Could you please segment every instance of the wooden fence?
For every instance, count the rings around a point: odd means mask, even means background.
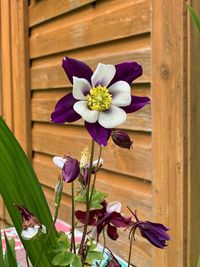
[[[98,62],[114,64],[125,61],[138,61],[143,65],[144,75],[135,81],[132,88],[134,95],[146,95],[151,97],[153,103],[142,110],[130,115],[123,128],[127,130],[134,142],[133,151],[124,151],[110,143],[103,155],[105,162],[98,183],[99,188],[110,193],[109,201],[116,199],[138,211],[139,216],[144,220],[159,221],[169,226],[172,239],[168,248],[162,251],[154,248],[138,235],[133,251],[132,261],[137,267],[164,266],[173,267],[194,266],[200,249],[199,229],[200,221],[200,207],[199,203],[200,189],[200,168],[198,162],[200,151],[199,141],[200,127],[198,120],[200,114],[198,85],[200,80],[200,67],[199,38],[188,18],[184,1],[180,0],[92,0],[71,1],[58,0],[25,1],[21,0],[0,0],[1,8],[0,77],[0,112],[18,139],[30,159],[43,187],[45,193],[52,208],[54,204],[54,188],[57,178],[57,172],[52,162],[52,155],[70,154],[79,158],[81,149],[89,143],[89,137],[81,122],[63,126],[50,123],[50,115],[58,99],[70,91],[71,87],[61,66],[62,57],[66,55],[85,61],[94,69]],[[120,242],[109,242],[109,246],[121,257],[127,258],[128,248],[127,236],[122,230]],[[60,217],[69,222],[70,196],[66,185]],[[9,219],[1,201],[0,216],[5,219]],[[194,7],[200,10],[199,0],[190,0]]]

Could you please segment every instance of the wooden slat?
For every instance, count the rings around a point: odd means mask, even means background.
[[[70,153],[72,155],[78,158],[80,157],[80,152],[84,145],[90,145],[90,139],[88,134],[84,128],[80,127],[75,127],[71,125],[68,125],[65,127],[53,124],[46,124],[34,123],[32,139],[33,139],[33,150],[44,153],[53,155],[60,154],[62,155]],[[124,150],[111,143],[111,145],[105,148],[104,156],[105,160],[104,168],[113,171],[135,176],[143,179],[150,180],[152,176],[151,171],[152,157],[150,143],[146,145],[139,144],[139,146],[135,140],[134,150],[130,151]],[[75,136],[79,136],[78,137],[76,145],[74,144]],[[149,136],[146,136],[146,140],[150,141]],[[133,136],[130,134],[131,138]],[[143,140],[145,137],[143,135]]]
[[[114,5],[109,5],[106,12],[99,12],[98,7],[87,17],[84,19],[74,20],[74,23],[69,23],[68,20],[59,20],[59,25],[55,25],[49,24],[49,28],[44,33],[44,29],[38,33],[36,28],[30,38],[30,52],[31,58],[47,55],[64,51],[87,46],[105,42],[139,34],[149,32],[150,20],[150,7],[149,0],[144,0],[137,2],[129,2],[128,5],[120,5],[119,7]]]
[[[28,2],[26,1],[20,0],[13,0],[11,7],[11,24],[12,28],[11,32],[12,50],[12,76],[13,98],[13,115],[14,133],[19,142],[30,159],[31,155],[31,144],[30,139],[31,135],[30,112],[30,101],[29,78],[29,69],[28,40],[28,16],[27,18]],[[8,90],[8,87],[5,88]]]
[[[61,0],[51,0],[47,1],[44,1],[36,2],[30,5],[29,8],[29,25],[30,27],[46,21],[50,19],[77,9],[78,8],[82,7],[85,5],[96,2],[96,0],[75,0],[71,1]]]
[[[44,91],[42,98],[32,98],[32,120],[34,121],[45,122],[49,122],[50,120],[50,115],[54,109],[56,103],[59,99],[60,98],[66,94],[66,90],[62,91],[61,90],[62,94],[57,90],[50,94],[48,90],[46,93]],[[150,105],[149,105],[144,108],[143,109],[132,114],[129,114],[128,117],[127,121],[120,127],[122,128],[131,130],[150,131],[151,131],[151,116]],[[138,90],[139,91],[139,95],[144,95],[148,91],[146,90]],[[74,123],[76,125],[83,125],[83,122],[84,121],[80,120]],[[134,88],[134,93],[135,91],[137,96],[137,90]]]
[[[199,103],[200,99],[199,87],[200,81],[200,52],[200,36],[196,28],[192,19],[188,19],[188,65],[188,87],[189,103],[187,123],[188,123],[188,166],[188,182],[187,186],[188,200],[187,241],[188,249],[187,262],[187,266],[196,266],[198,260],[200,249],[199,227],[200,223],[200,207],[199,203],[200,191],[200,166],[199,162],[200,154],[200,147],[199,143],[200,129],[199,121],[200,111],[200,107]],[[200,1],[196,0],[192,0],[188,2],[191,4],[198,14],[200,14]]]
[[[99,62],[106,64],[117,64],[121,62],[128,61],[135,61],[139,63],[143,66],[143,75],[139,78],[134,81],[134,83],[142,83],[151,81],[151,50],[148,48],[135,51],[129,51],[122,53],[116,53],[105,55],[101,57],[90,58],[82,60],[85,62],[94,70]],[[65,73],[61,66],[62,58],[55,64],[51,65],[44,65],[40,67],[31,68],[31,89],[39,89],[65,87],[69,87],[70,85]]]
[[[2,0],[1,3],[1,16],[0,14],[1,21],[0,25],[1,29],[1,42],[2,40],[1,47],[2,51],[3,51],[1,60],[2,80],[2,94],[3,98],[2,105],[2,113],[3,117],[10,129],[13,129],[13,119],[12,98],[12,81],[11,60],[11,41],[10,32],[11,28],[10,21],[10,2],[6,0]]]
[[[166,250],[159,251],[155,251],[154,256],[154,266],[171,267],[186,266],[185,254],[186,256],[185,245],[184,229],[186,226],[185,218],[184,193],[185,183],[187,175],[186,170],[187,167],[185,150],[186,134],[185,113],[186,115],[186,95],[185,80],[187,79],[185,75],[185,40],[185,5],[183,1],[179,0],[174,0],[170,1],[166,0],[161,1],[153,0],[153,7],[152,54],[153,69],[152,72],[152,95],[153,101],[152,105],[153,115],[152,143],[154,154],[154,187],[153,191],[154,199],[154,211],[155,221],[163,223],[169,227],[172,240]]]

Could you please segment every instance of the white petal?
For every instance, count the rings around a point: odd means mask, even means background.
[[[93,165],[92,163],[93,167],[97,167],[98,160],[93,161]],[[104,159],[100,158],[99,163],[98,165],[102,165],[103,164],[103,160]]]
[[[66,161],[67,160],[62,157],[56,156],[54,156],[53,159],[54,164],[59,168],[61,168],[62,169],[64,165],[64,164]]]
[[[99,112],[99,115],[98,120],[99,124],[105,128],[114,128],[123,123],[126,121],[126,116],[127,118],[126,112],[122,109],[118,107],[112,105],[109,109],[110,110]]]
[[[46,234],[47,233],[46,226],[42,225],[40,227],[40,231],[44,234]]]
[[[79,100],[84,100],[88,98],[86,98],[87,92],[88,94],[91,88],[91,85],[90,84],[86,79],[82,78],[80,78],[73,76],[73,97]]]
[[[35,236],[37,235],[38,231],[38,227],[29,227],[25,230],[22,230],[22,231],[21,235],[23,239],[27,240],[31,239]]]
[[[97,121],[99,112],[95,110],[90,110],[87,105],[88,102],[86,101],[79,101],[75,103],[73,107],[76,112],[86,121],[90,123],[95,123]]]
[[[114,105],[120,107],[128,106],[131,102],[131,90],[130,86],[127,82],[123,81],[119,81],[111,85],[108,89],[109,92],[112,93],[112,105]]]
[[[116,72],[115,66],[113,65],[107,65],[99,63],[96,69],[91,78],[92,86],[94,87],[99,84],[103,86],[107,86],[113,78]]]
[[[110,203],[109,203],[106,209],[107,212],[110,213],[115,212],[113,211],[118,212],[120,213],[121,209],[121,203],[117,201],[115,201]]]

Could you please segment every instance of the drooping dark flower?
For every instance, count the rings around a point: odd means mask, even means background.
[[[109,237],[113,240],[116,240],[118,237],[117,228],[123,227],[127,227],[130,223],[131,221],[131,217],[125,217],[120,214],[121,208],[121,203],[117,201],[113,202],[109,204],[105,201],[101,203],[103,207],[100,209],[91,210],[89,216],[89,221],[88,225],[91,225],[96,227],[97,237],[97,241],[99,240],[99,236],[105,227],[107,227],[107,233]],[[86,220],[86,212],[85,212],[78,210],[75,213],[76,217],[80,222],[84,224]]]
[[[111,135],[113,142],[118,146],[122,148],[130,149],[132,147],[133,141],[132,142],[129,136],[125,131],[121,130],[117,130],[113,129]]]
[[[78,160],[77,160],[73,158],[68,156],[66,157],[60,157],[56,156],[52,158],[55,165],[61,169],[62,169],[62,173],[63,181],[67,183],[73,182],[79,175],[80,173],[80,166]]]
[[[162,249],[167,246],[166,241],[170,240],[170,236],[166,233],[169,229],[164,226],[163,224],[150,222],[151,221],[140,221],[137,216],[136,212],[137,211],[133,212],[129,209],[133,215],[135,217],[136,221],[131,223],[130,227],[131,227],[130,235],[134,235],[137,228],[139,228],[141,235],[149,241],[154,246]]]
[[[78,120],[82,117],[85,121],[85,126],[92,138],[100,145],[104,146],[106,145],[111,133],[111,129],[125,122],[127,116],[126,113],[131,113],[137,111],[150,102],[148,97],[131,96],[131,92],[130,85],[133,80],[142,75],[142,68],[137,62],[127,62],[115,65],[107,65],[99,63],[94,73],[85,63],[68,57],[64,57],[62,65],[70,81],[73,85],[73,91],[60,99],[57,103],[54,111],[51,115],[52,122],[59,123],[72,122]]]
[[[38,235],[39,233],[46,234],[46,227],[40,223],[38,219],[27,209],[24,207],[20,205],[15,205],[18,209],[22,217],[22,231],[21,235],[23,239],[28,240],[29,240]]]

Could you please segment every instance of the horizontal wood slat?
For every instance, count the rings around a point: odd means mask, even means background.
[[[58,16],[77,9],[84,6],[85,5],[96,2],[96,0],[75,0],[71,1],[61,0],[50,0],[46,1],[41,1],[33,3],[29,6],[29,26],[31,27],[46,21],[52,18],[54,18]]]
[[[51,97],[48,92],[46,93],[43,92],[43,95],[46,95],[41,98],[32,98],[32,119],[33,121],[46,122],[50,122],[50,116],[55,107],[56,103],[61,96],[58,94],[59,97],[54,97],[56,96],[52,95],[53,99]],[[121,126],[117,128],[120,128],[141,131],[151,131],[151,114],[150,105],[147,105],[147,106],[140,110],[134,113],[130,114],[128,114],[127,121]],[[73,123],[73,124],[77,125],[83,125],[83,121],[79,119],[79,121]],[[141,95],[144,95],[143,91]],[[65,92],[63,96],[66,94]]]
[[[78,48],[88,46],[122,38],[139,34],[145,33],[150,31],[150,5],[149,0],[144,0],[142,1],[132,2],[125,6],[120,6],[120,8],[113,7],[113,5],[109,5],[109,9],[103,12],[99,12],[97,7],[87,18],[78,21],[74,21],[74,23],[70,23],[66,20],[60,20],[60,25],[54,27],[51,23],[44,33],[43,29],[38,32],[36,28],[30,38],[30,57],[33,58]]]
[[[129,51],[122,53],[118,53],[114,54],[104,55],[104,57],[100,57],[90,58],[83,60],[86,63],[94,70],[99,62],[106,64],[117,64],[121,62],[128,61],[135,61],[141,64],[143,68],[143,75],[139,78],[134,81],[134,83],[145,83],[143,82],[149,83],[151,80],[151,50],[148,48],[135,51]],[[55,64],[51,65],[43,65],[39,67],[31,68],[31,89],[59,88],[68,86],[67,87],[71,86],[61,65],[62,63],[62,58]]]
[[[73,125],[62,126],[51,124],[46,124],[34,123],[32,134],[33,146],[33,150],[35,151],[53,155],[59,154],[64,155],[69,153],[75,157],[80,158],[80,152],[84,146],[90,144],[90,139],[88,134],[84,128],[72,126]],[[134,149],[131,151],[124,150],[111,143],[109,146],[105,148],[104,156],[105,160],[104,168],[107,169],[124,174],[132,175],[146,180],[151,180],[152,176],[151,172],[152,160],[152,156],[150,144],[146,146],[138,145],[135,141]],[[75,139],[75,136],[78,136],[78,139]],[[145,137],[150,140],[149,136]]]

